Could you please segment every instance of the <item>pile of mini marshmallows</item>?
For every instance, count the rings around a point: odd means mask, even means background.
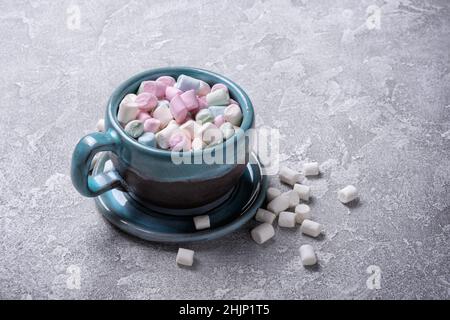
[[[137,94],[127,94],[120,104],[117,116],[118,120],[128,135],[143,145],[173,151],[182,151],[199,150],[217,145],[233,136],[242,123],[242,111],[238,103],[230,98],[227,86],[220,83],[215,84],[211,87],[204,81],[184,75],[180,75],[177,80],[169,76],[163,76],[153,81],[145,81],[140,84]]]
[[[300,232],[311,237],[316,238],[323,232],[323,228],[321,224],[312,220],[311,209],[307,204],[299,202],[309,202],[311,195],[310,187],[299,183],[301,177],[301,173],[286,167],[282,167],[279,172],[280,181],[294,188],[292,190],[282,193],[279,189],[271,187],[267,189],[267,199],[268,203],[265,209],[259,208],[255,216],[255,220],[262,223],[251,230],[251,236],[254,241],[259,244],[263,244],[275,235],[275,230],[272,223],[278,218],[278,226],[284,228],[293,228],[300,223]],[[300,247],[300,255],[303,266],[311,266],[317,264],[317,258],[313,246],[307,244]],[[353,185],[349,185],[338,191],[337,196],[342,203],[346,204],[358,198],[358,190]],[[179,265],[192,266],[194,259],[194,251],[188,249],[180,248],[176,260]],[[317,176],[320,174],[319,165],[317,162],[312,162],[303,164],[302,176]],[[202,230],[210,227],[209,216],[202,216],[194,217],[194,223],[197,230]]]

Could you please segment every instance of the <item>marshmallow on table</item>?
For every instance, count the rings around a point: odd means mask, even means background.
[[[272,224],[276,217],[276,215],[269,211],[261,208],[259,208],[255,216],[255,220],[259,222],[267,223]]]
[[[122,125],[126,125],[129,122],[136,119],[137,116],[140,111],[137,104],[134,103],[135,100],[137,96],[134,94],[129,94],[124,97],[119,106],[118,114],[117,116],[118,120]]]
[[[201,138],[197,137],[193,139],[192,144],[191,143],[192,150],[197,151],[195,150],[200,150],[204,149],[207,145],[206,144]]]
[[[308,235],[312,237],[316,237],[319,236],[322,230],[322,228],[321,224],[318,223],[308,219],[304,219],[300,227],[300,231],[304,234]]]
[[[297,184],[295,184],[293,190],[297,192],[299,196],[300,199],[305,201],[309,201],[310,195],[310,187],[305,185]]]
[[[225,120],[229,122],[235,126],[240,126],[242,122],[243,117],[241,108],[238,105],[234,104],[230,104],[224,111],[224,116]]]
[[[101,119],[99,119],[96,125],[96,130],[99,132],[104,132],[105,130],[105,122],[103,118]]]
[[[303,265],[308,266],[314,265],[317,263],[317,259],[313,248],[311,245],[302,245],[300,248],[300,252],[301,260]]]
[[[179,130],[179,126],[176,123],[172,122],[167,125],[167,127],[157,133],[156,134],[156,140],[158,147],[162,148],[163,149],[168,149],[170,145],[169,146],[169,142],[170,138],[175,131]]]
[[[188,111],[188,110],[181,97],[182,96],[176,95],[170,102],[170,110],[174,118],[178,124],[179,124],[183,123],[186,118]]]
[[[148,92],[141,92],[136,98],[134,102],[137,104],[139,109],[148,112],[154,109],[156,106],[158,102],[158,98],[152,93]]]
[[[191,266],[193,265],[194,259],[194,251],[192,250],[181,248],[179,248],[178,253],[176,259],[176,263],[180,265]]]
[[[278,214],[283,211],[284,211],[289,208],[289,197],[286,195],[282,194],[274,199],[268,203],[267,207],[267,211],[268,210],[276,214]]]
[[[349,185],[344,188],[338,191],[338,200],[345,204],[350,202],[358,198],[358,191],[356,187],[352,185]]]
[[[200,96],[205,96],[210,93],[211,89],[211,88],[208,83],[205,82],[201,80],[198,81],[200,81],[200,85],[198,89],[197,94]]]
[[[150,132],[154,133],[158,132],[161,126],[161,121],[155,118],[150,118],[144,121],[144,132]]]
[[[197,97],[195,93],[195,90],[188,90],[180,95],[180,97],[186,107],[187,110],[190,111],[196,110],[198,107],[198,102]]]
[[[144,92],[148,92],[153,94],[159,99],[163,98],[165,96],[166,88],[167,87],[163,82],[155,81],[143,81],[140,85],[140,86],[138,90],[138,95]]]
[[[293,186],[293,185],[299,181],[301,175],[298,172],[287,167],[282,167],[279,172],[279,177],[281,182],[288,184]]]
[[[155,80],[158,82],[161,82],[167,86],[173,86],[176,82],[176,81],[173,77],[169,76],[162,76]]]
[[[304,176],[314,176],[319,174],[319,166],[318,162],[311,162],[309,163],[305,163],[303,166],[303,172]]]
[[[208,215],[205,215],[201,216],[197,216],[193,218],[196,230],[201,230],[210,228],[210,219]]]
[[[198,123],[202,125],[208,122],[213,122],[214,120],[214,118],[209,110],[210,109],[202,109],[196,114],[195,118]]]
[[[208,106],[221,106],[228,105],[229,103],[229,95],[228,90],[220,89],[218,89],[206,95],[206,99]]]
[[[177,82],[175,85],[176,88],[180,90],[185,92],[191,90],[195,90],[196,93],[200,87],[200,80],[194,78],[183,74],[178,77]]]
[[[299,224],[301,224],[304,220],[309,219],[309,220],[311,219],[311,215],[310,211],[311,211],[309,206],[305,204],[300,204],[295,207],[296,221]]]
[[[174,87],[166,87],[165,94],[166,98],[170,100],[174,98],[175,96],[180,95],[184,92]]]
[[[251,236],[254,241],[259,244],[262,244],[273,237],[276,234],[272,225],[268,223],[262,223],[262,224],[254,228],[251,232]]]
[[[200,136],[204,142],[208,145],[215,145],[220,143],[223,142],[223,136],[222,131],[218,128],[212,123],[208,122],[203,125],[202,126],[200,130]]]
[[[143,127],[143,123],[138,120],[134,120],[129,122],[128,122],[124,129],[125,132],[130,136],[136,139],[142,135],[144,131]]]
[[[153,118],[158,119],[160,122],[160,128],[165,128],[172,119],[173,121],[173,116],[171,112],[169,107],[165,105],[159,105],[153,112]]]
[[[235,130],[233,125],[227,121],[220,126],[220,131],[221,129],[224,139],[226,140],[233,136],[235,134]]]
[[[138,138],[138,142],[146,146],[152,147],[156,147],[156,143],[155,134],[151,132],[145,132]]]
[[[278,225],[281,227],[287,227],[291,228],[295,227],[296,223],[296,218],[295,213],[286,211],[284,211],[280,213],[278,217]]]
[[[280,190],[276,188],[272,187],[269,187],[266,192],[266,197],[268,201],[271,201],[282,194]]]
[[[297,192],[293,190],[291,190],[283,193],[289,197],[289,208],[293,208],[297,206],[299,204],[300,200],[299,196]]]

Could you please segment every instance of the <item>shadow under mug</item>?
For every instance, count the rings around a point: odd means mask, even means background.
[[[132,198],[153,209],[164,213],[180,215],[196,215],[219,205],[231,192],[245,169],[249,156],[250,149],[245,132],[254,126],[254,112],[252,104],[244,90],[231,80],[218,74],[205,70],[187,67],[168,67],[149,70],[136,75],[123,83],[113,93],[108,103],[105,118],[105,131],[88,134],[79,141],[73,153],[71,167],[71,177],[74,187],[84,196],[95,197],[116,187],[127,192]],[[163,75],[167,75],[177,78],[181,73],[204,81],[210,84],[223,83],[229,88],[230,97],[240,104],[243,115],[243,120],[239,132],[223,143],[208,149],[179,153],[186,159],[209,155],[210,156],[225,154],[230,150],[244,150],[244,157],[235,157],[233,162],[207,164],[203,162],[199,164],[174,162],[172,152],[142,145],[125,133],[117,119],[118,106],[126,94],[135,93],[142,81],[154,80]],[[98,153],[107,150],[114,165],[114,170],[91,176],[90,170],[93,157]]]

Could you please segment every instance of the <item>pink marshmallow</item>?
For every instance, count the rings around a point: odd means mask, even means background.
[[[160,82],[161,82],[165,84],[167,86],[173,86],[176,82],[176,81],[173,77],[169,76],[161,76],[155,81]]]
[[[143,81],[140,86],[141,92],[148,92],[154,94],[158,99],[164,98],[166,89],[166,85],[162,82],[152,81]]]
[[[176,95],[175,97],[171,99],[170,104],[170,110],[174,118],[178,124],[179,124],[183,123],[186,118],[188,111],[180,95]]]
[[[216,83],[216,85],[215,83],[211,89],[211,92],[221,89],[223,89],[228,92],[228,90],[227,86],[221,83]]]
[[[161,124],[160,120],[154,118],[150,118],[144,121],[144,130],[145,132],[149,132],[156,133],[159,129]]]
[[[138,120],[144,123],[146,120],[151,118],[151,116],[147,113],[148,112],[143,111],[139,112],[139,113],[137,117],[137,121]]]
[[[223,115],[217,115],[219,116],[215,117],[214,122],[214,124],[218,127],[219,127],[224,123],[226,122]]]
[[[198,102],[197,97],[195,93],[195,90],[189,90],[180,95],[180,97],[183,101],[189,112],[198,108]]]
[[[178,131],[171,136],[169,140],[169,146],[172,151],[189,151],[191,148],[191,141],[182,131]]]
[[[197,92],[198,95],[201,96],[205,96],[211,92],[211,88],[207,82],[201,81],[200,84],[199,88]]]
[[[208,106],[206,99],[206,97],[198,97],[198,104],[199,110],[207,108]]]
[[[136,97],[135,102],[138,106],[140,110],[147,111],[147,112],[153,110],[154,108],[157,104],[158,100],[156,96],[152,93],[148,92],[142,92]]]
[[[180,95],[184,92],[174,87],[167,86],[165,91],[165,95],[168,100],[172,100],[175,96]]]
[[[229,100],[229,104],[235,104],[239,106],[239,104],[234,100],[230,98]]]

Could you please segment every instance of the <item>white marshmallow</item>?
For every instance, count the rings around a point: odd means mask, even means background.
[[[310,187],[305,185],[297,184],[295,184],[293,190],[297,192],[299,196],[300,199],[305,201],[309,201],[310,195]]]
[[[136,119],[137,116],[140,111],[138,105],[134,102],[137,96],[134,94],[129,94],[124,97],[119,106],[119,108],[117,116],[118,120],[122,125],[126,125],[129,122]]]
[[[259,208],[255,216],[255,220],[259,222],[263,222],[267,223],[272,224],[276,217],[276,215],[269,211],[261,208]]]
[[[308,235],[312,237],[316,237],[320,235],[322,227],[321,224],[318,223],[314,221],[308,219],[304,219],[302,223],[300,229],[300,231],[304,234]]]
[[[206,95],[206,99],[208,106],[219,106],[228,105],[229,103],[229,95],[228,90],[222,89],[218,89]]]
[[[221,130],[216,126],[212,123],[208,122],[208,123],[203,124],[200,130],[200,135],[203,141],[208,145],[212,146],[223,142],[223,135]]]
[[[206,144],[202,139],[197,137],[198,138],[194,138],[194,139],[191,146],[193,151],[200,150],[204,149],[207,145]]]
[[[105,130],[105,122],[103,118],[101,119],[99,119],[96,125],[96,130],[99,132],[104,132]]]
[[[233,125],[227,121],[220,126],[220,131],[221,129],[224,139],[225,140],[226,140],[233,136],[235,134],[235,130]]]
[[[155,134],[156,141],[158,146],[163,149],[168,149],[169,147],[169,141],[172,134],[179,130],[179,126],[176,123],[173,122],[169,123],[167,127]]]
[[[317,259],[313,248],[311,245],[302,245],[300,248],[300,252],[301,260],[303,265],[308,266],[314,265],[317,263]]]
[[[299,204],[300,200],[299,196],[297,192],[293,190],[291,190],[284,193],[283,194],[287,195],[289,198],[289,208],[293,208],[297,206]]]
[[[229,122],[235,126],[240,126],[243,118],[242,112],[241,108],[237,105],[236,104],[232,104],[225,108],[224,113],[225,114],[223,114],[226,121]]]
[[[264,223],[254,228],[251,232],[251,236],[254,241],[259,244],[261,244],[272,238],[275,234],[275,233],[274,229],[272,225],[267,223]]]
[[[349,185],[344,188],[338,191],[338,200],[345,204],[350,202],[358,198],[358,191],[356,187],[352,185]]]
[[[181,125],[180,128],[182,130],[186,132],[186,133],[190,138],[192,140],[195,138],[200,136],[200,133],[201,127],[196,121],[192,120],[188,120],[188,121]]]
[[[274,199],[268,203],[267,208],[270,211],[276,214],[277,216],[280,212],[284,211],[289,208],[289,198],[287,195],[283,195],[283,194]]]
[[[266,195],[267,201],[271,201],[277,197],[281,195],[281,191],[278,189],[273,187],[269,187],[267,190]]]
[[[304,176],[314,176],[319,174],[319,166],[318,162],[312,162],[310,163],[305,163],[303,166],[303,172]]]
[[[193,218],[196,230],[201,230],[210,228],[210,219],[208,215],[205,215],[201,216],[197,216]]]
[[[310,211],[311,211],[309,206],[305,204],[300,204],[295,207],[296,218],[296,222],[299,224],[300,224],[306,219],[311,219],[311,215]]]
[[[293,185],[299,181],[301,174],[296,171],[286,167],[282,167],[279,172],[279,175],[280,181],[293,186]]]
[[[278,219],[278,225],[281,227],[286,227],[291,228],[295,227],[296,223],[296,217],[295,213],[291,212],[284,211],[280,213]]]
[[[170,110],[170,108],[165,105],[163,105],[156,107],[156,108],[153,112],[153,117],[161,122],[160,129],[164,128],[173,120],[173,116]]]
[[[176,263],[180,265],[191,266],[193,265],[194,259],[194,251],[192,250],[181,248],[179,248],[178,253],[176,259]]]

